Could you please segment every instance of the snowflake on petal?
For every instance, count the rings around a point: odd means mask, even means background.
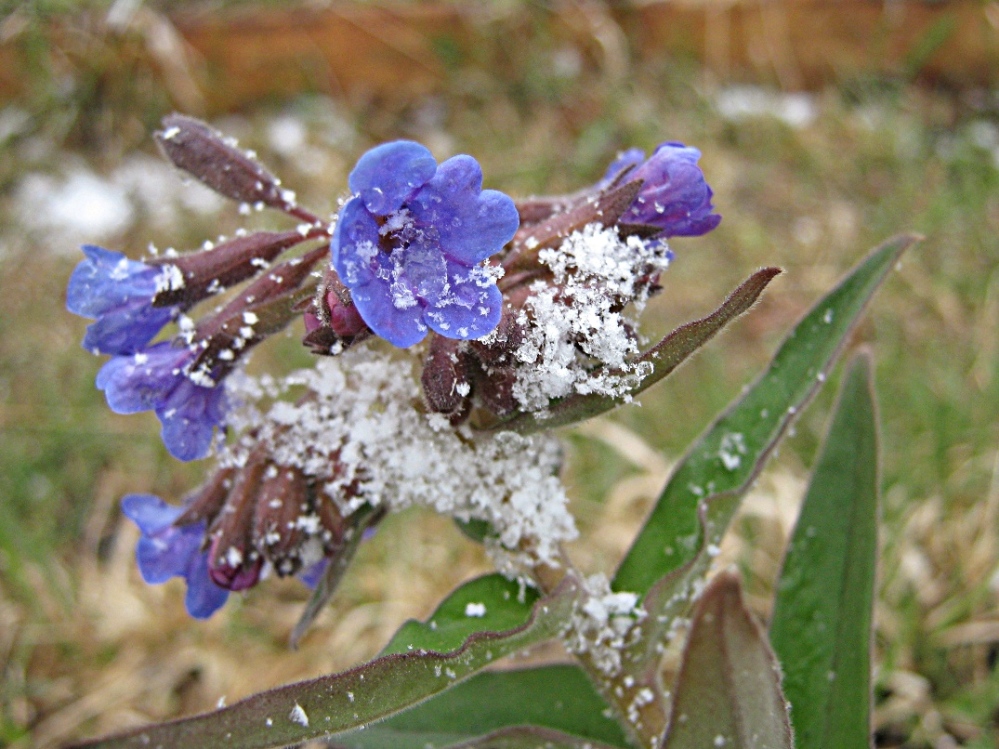
[[[520,223],[514,201],[499,191],[482,189],[482,171],[473,157],[459,154],[438,165],[427,148],[412,141],[397,141],[374,148],[363,155],[349,177],[349,186],[354,195],[341,210],[331,245],[333,265],[347,287],[363,320],[376,334],[403,349],[418,343],[431,330],[445,337],[462,340],[479,338],[496,329],[504,303],[496,284],[499,270],[484,263],[513,237]]]

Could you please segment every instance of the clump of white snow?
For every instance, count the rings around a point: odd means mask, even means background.
[[[607,228],[592,224],[568,236],[559,248],[542,250],[538,258],[552,270],[553,281],[535,283],[518,321],[527,331],[515,354],[520,365],[513,393],[522,408],[529,411],[543,410],[551,400],[575,393],[583,394],[596,393],[629,400],[629,392],[648,371],[651,365],[632,361],[639,348],[635,333],[638,322],[623,311],[626,304],[633,303],[634,310],[640,310],[646,300],[649,278],[663,271],[669,263],[669,253],[661,242],[645,242],[633,236],[622,239],[614,227]]]
[[[587,653],[600,671],[607,677],[614,677],[621,672],[623,649],[632,642],[639,633],[637,626],[646,615],[638,604],[638,594],[630,592],[612,592],[607,577],[600,573],[586,579],[583,586],[585,593],[582,606],[575,612],[570,625],[570,630],[564,640],[568,651],[576,653]]]
[[[243,434],[221,456],[222,465],[242,465],[253,450],[265,445],[275,464],[298,468],[318,482],[345,517],[366,504],[398,510],[418,504],[464,521],[475,519],[488,521],[499,536],[490,546],[504,572],[512,573],[539,562],[556,564],[559,543],[574,538],[577,533],[558,474],[562,456],[559,442],[550,435],[521,436],[510,432],[481,436],[453,428],[445,417],[421,413],[418,381],[412,373],[412,361],[360,347],[337,357],[318,360],[314,368],[289,375],[283,388],[304,386],[305,394],[296,401],[280,400],[267,407],[254,399],[275,392],[275,383],[236,378],[234,398],[246,402],[231,418],[230,427]]]

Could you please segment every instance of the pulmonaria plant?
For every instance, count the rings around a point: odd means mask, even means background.
[[[785,366],[779,383],[750,405],[751,421],[721,420],[678,471],[675,505],[656,509],[615,576],[580,576],[562,545],[578,535],[559,476],[563,452],[552,430],[619,406],[664,377],[734,318],[751,308],[778,269],[764,268],[741,285],[717,310],[650,345],[642,337],[639,318],[673,258],[667,239],[705,235],[720,223],[695,149],[667,141],[647,157],[635,148],[622,154],[597,183],[573,195],[516,200],[484,186],[480,164],[465,154],[438,163],[426,147],[410,141],[389,142],[365,152],[347,178],[348,193],[337,215],[326,220],[305,208],[251,155],[200,121],[174,114],[166,120],[157,140],[172,163],[234,201],[283,211],[298,224],[288,231],[241,233],[187,254],[171,252],[141,262],[91,245],[69,281],[68,309],[97,321],[86,330],[85,349],[112,356],[96,378],[114,412],[153,411],[162,423],[164,444],[177,459],[213,459],[205,483],[176,505],[144,493],[126,496],[122,510],[140,529],[137,562],[146,582],[186,581],[188,612],[197,619],[213,615],[233,591],[245,591],[270,575],[299,577],[315,590],[291,639],[297,640],[335,590],[359,544],[387,513],[418,505],[448,515],[488,549],[499,571],[457,590],[426,625],[410,622],[386,648],[386,659],[293,690],[295,700],[261,694],[252,722],[206,716],[196,725],[163,726],[124,736],[122,742],[181,744],[197,734],[203,744],[276,746],[334,734],[352,746],[351,732],[441,692],[503,655],[556,636],[575,657],[609,723],[585,740],[594,746],[659,746],[669,723],[680,736],[687,714],[673,715],[657,667],[660,654],[702,589],[709,561],[734,508],[730,498],[745,490],[791,418],[821,382],[891,252],[883,251],[867,286],[829,302],[812,337],[825,343],[805,349],[807,373]],[[691,651],[704,623],[726,617],[745,629],[753,656],[771,672],[755,690],[781,707],[763,727],[787,747],[791,737],[769,651],[743,606],[719,583],[694,612]],[[252,348],[300,318],[316,364],[302,371],[250,377],[243,367]],[[731,731],[757,731],[733,708],[736,724],[718,724],[714,746],[727,745]],[[555,729],[532,728],[495,737],[563,741]],[[411,683],[408,692],[380,693],[381,669]]]
[[[557,473],[561,454],[549,436],[526,437],[492,428],[516,413],[544,412],[554,400],[573,393],[599,392],[623,399],[652,365],[638,360],[637,321],[623,312],[629,306],[641,308],[671,256],[659,238],[688,231],[688,216],[650,226],[618,227],[622,217],[664,186],[649,181],[670,173],[664,193],[685,201],[699,181],[703,202],[688,208],[717,222],[703,175],[661,166],[619,188],[633,164],[619,167],[570,208],[550,208],[545,222],[521,223],[522,209],[507,195],[484,187],[476,159],[462,154],[438,163],[427,148],[410,140],[387,143],[365,153],[347,178],[350,195],[333,221],[325,221],[295,204],[274,176],[201,122],[173,115],[157,138],[171,161],[226,195],[279,208],[303,223],[296,231],[244,233],[194,252],[135,260],[89,245],[68,286],[69,310],[97,318],[83,344],[95,353],[113,354],[96,379],[112,410],[122,414],[152,410],[162,422],[164,443],[174,457],[192,461],[214,452],[218,466],[203,487],[187,498],[184,511],[160,509],[168,524],[141,523],[144,550],[160,548],[199,605],[188,607],[194,617],[208,616],[225,598],[205,591],[247,589],[269,574],[295,575],[344,553],[359,524],[412,504],[428,505],[463,522],[484,521],[492,530],[487,542],[503,572],[524,577],[533,564],[558,565],[558,544],[576,535]],[[306,344],[321,354],[340,355],[336,362],[286,376],[285,385],[267,387],[243,374],[229,378],[254,345],[298,316],[304,318]],[[305,284],[321,248],[272,265],[286,251],[314,239],[328,241],[330,262],[314,291]],[[374,338],[410,350],[429,337],[429,344],[413,350],[422,371],[410,376],[402,365],[375,357]],[[196,320],[189,315],[199,303],[245,281],[248,286],[220,309]],[[293,404],[282,398],[290,385],[306,386],[307,395]],[[203,538],[198,556],[188,554],[195,526]],[[172,321],[178,328],[174,336],[152,341]],[[492,431],[458,429],[475,411],[474,424]],[[413,409],[422,394],[427,409]],[[372,345],[346,351],[368,338]]]

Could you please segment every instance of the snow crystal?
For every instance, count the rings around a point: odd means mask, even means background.
[[[746,454],[747,450],[744,437],[741,433],[730,433],[723,436],[719,449],[718,454],[721,461],[726,470],[731,471],[737,470],[741,464],[742,456]]]
[[[465,605],[465,616],[471,618],[480,618],[485,616],[487,610],[485,604],[480,602],[478,603],[471,602]]]
[[[296,702],[289,715],[289,719],[305,727],[309,727],[309,719],[307,714],[303,708]]]
[[[570,630],[565,640],[567,649],[575,653],[588,653],[592,661],[603,674],[609,677],[617,675],[621,669],[621,652],[639,633],[637,625],[647,614],[638,606],[639,596],[631,592],[612,592],[606,576],[598,574],[586,579],[583,586],[586,594],[583,605],[577,609],[570,624]]]
[[[165,264],[156,279],[156,290],[157,292],[182,290],[185,286],[185,280],[182,272],[179,267],[173,264]]]

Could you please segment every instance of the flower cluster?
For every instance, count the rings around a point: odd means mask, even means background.
[[[161,421],[165,447],[183,461],[214,455],[216,466],[205,484],[178,506],[144,493],[126,496],[122,509],[142,532],[136,554],[143,579],[154,584],[179,576],[187,582],[187,608],[194,617],[208,617],[224,603],[229,592],[247,589],[269,575],[296,575],[311,583],[329,573],[327,595],[357,542],[388,510],[417,505],[489,527],[485,542],[502,570],[514,576],[538,563],[558,565],[559,545],[576,534],[558,474],[562,453],[551,435],[524,437],[501,429],[516,414],[543,414],[561,398],[593,394],[625,401],[650,366],[642,360],[637,316],[672,258],[666,239],[704,234],[719,224],[695,149],[665,142],[647,159],[637,149],[623,153],[595,185],[575,195],[519,201],[482,186],[482,170],[472,157],[460,154],[438,164],[427,148],[411,141],[388,142],[365,153],[347,178],[350,194],[333,220],[323,220],[302,207],[256,159],[200,121],[173,115],[157,139],[173,163],[228,197],[278,209],[300,222],[293,231],[243,233],[189,254],[170,253],[141,262],[91,245],[69,281],[67,307],[96,321],[86,329],[85,348],[111,357],[96,379],[115,412],[153,411]],[[322,357],[313,368],[281,378],[250,378],[239,368],[251,348],[299,318],[305,327],[304,344]],[[198,318],[198,304],[230,288],[229,300]],[[321,259],[329,260],[316,285],[308,282]],[[407,353],[383,351],[379,338]],[[319,244],[296,254],[293,249],[311,241]]]

